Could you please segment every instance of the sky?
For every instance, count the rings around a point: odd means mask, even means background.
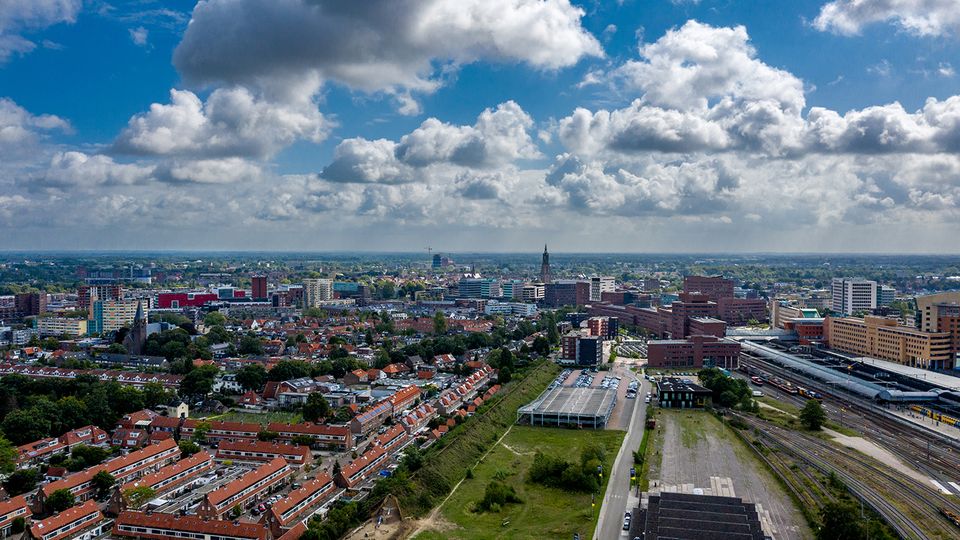
[[[602,1],[534,0],[0,0],[0,249],[305,250],[538,252],[545,242],[556,252],[792,252],[960,253],[960,7],[957,0],[616,0]]]

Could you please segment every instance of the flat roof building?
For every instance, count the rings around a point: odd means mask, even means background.
[[[657,384],[658,389],[657,396],[659,406],[665,408],[702,408],[710,402],[712,394],[711,390],[680,378],[669,377],[661,379]]]
[[[249,472],[217,489],[206,494],[198,509],[198,516],[210,519],[221,519],[236,506],[243,508],[252,501],[256,501],[265,492],[284,481],[293,471],[282,458],[276,458],[253,471]]]
[[[882,359],[921,369],[949,370],[954,368],[956,351],[953,346],[953,336],[948,332],[927,332],[911,327],[902,326],[894,319],[866,315],[863,319],[850,317],[839,318],[827,317],[823,336],[830,348],[843,352]]]
[[[747,540],[762,540],[769,538],[763,531],[755,504],[743,502],[740,498],[665,492],[657,494],[651,494],[648,499],[647,508],[635,513],[633,526],[629,535],[647,540],[674,539]]]
[[[601,428],[605,426],[611,415],[616,402],[616,390],[607,388],[578,388],[558,386],[545,392],[532,402],[518,409],[517,420],[536,426],[573,426],[589,428]]]

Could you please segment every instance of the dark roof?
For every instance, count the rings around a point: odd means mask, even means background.
[[[661,493],[649,497],[648,509],[637,513],[631,534],[638,535],[642,532],[645,540],[671,539],[684,540],[763,540],[767,537],[762,530],[757,512],[754,504],[744,502],[738,498],[675,493]]]
[[[705,393],[710,394],[713,392],[706,388],[683,379],[677,378],[662,378],[658,384],[658,392],[682,392]]]

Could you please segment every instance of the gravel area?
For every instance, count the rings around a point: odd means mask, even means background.
[[[748,502],[759,503],[768,514],[775,528],[774,535],[776,539],[800,539],[811,538],[812,534],[803,517],[783,488],[741,442],[716,419],[706,412],[663,411],[658,417],[658,431],[661,436],[654,439],[655,444],[662,439],[660,466],[651,465],[650,478],[652,487],[655,480],[664,485],[692,484],[698,488],[711,488],[711,477],[731,478],[736,495]]]

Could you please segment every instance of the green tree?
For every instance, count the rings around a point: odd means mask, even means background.
[[[211,343],[215,344],[233,342],[234,336],[226,328],[220,325],[209,327],[206,337],[209,341]]]
[[[332,416],[333,411],[326,399],[320,393],[314,392],[309,395],[303,407],[303,415],[304,419],[312,422],[316,422],[322,418],[328,418]]]
[[[816,533],[817,540],[863,540],[867,538],[863,525],[859,518],[859,512],[850,502],[842,501],[828,502],[821,508],[821,514],[822,525]]]
[[[238,352],[242,355],[262,355],[264,352],[260,338],[251,332],[243,336],[240,341]]]
[[[108,346],[106,353],[115,354],[127,354],[127,350],[125,346],[120,343],[113,343]]]
[[[211,429],[211,425],[209,421],[199,421],[195,427],[192,437],[194,442],[198,443],[202,443],[206,441],[206,435],[209,431]]]
[[[14,471],[19,453],[17,449],[9,440],[4,437],[0,437],[0,472],[5,473],[10,473]]]
[[[11,533],[18,534],[24,532],[26,523],[24,516],[19,516],[14,519],[11,523]]]
[[[138,509],[151,500],[156,497],[156,491],[152,488],[146,485],[125,490],[122,495],[128,507],[132,509]]]
[[[45,418],[38,414],[36,410],[31,408],[14,410],[6,416],[0,426],[3,432],[12,443],[18,446],[47,437],[51,434],[51,422]]]
[[[258,391],[263,387],[267,380],[267,373],[264,367],[258,363],[244,365],[238,370],[236,376],[237,382],[246,390]]]
[[[76,503],[76,496],[67,489],[58,489],[51,493],[45,502],[45,506],[56,512],[60,512],[75,505]]]
[[[227,319],[223,314],[218,311],[213,311],[204,316],[204,325],[209,328],[215,326],[222,326],[226,323]]]
[[[59,350],[60,346],[59,340],[53,337],[49,337],[42,340],[41,345],[44,350],[52,351]]]
[[[179,443],[179,447],[183,456],[184,457],[188,457],[201,451],[201,447],[196,443],[192,441],[188,440],[181,440]]]
[[[96,489],[98,498],[105,497],[111,487],[117,483],[115,477],[105,470],[98,471],[92,479],[92,483]]]
[[[186,375],[181,383],[180,390],[182,395],[187,396],[207,396],[212,390],[213,385],[219,373],[219,368],[215,365],[205,365],[191,371]]]
[[[66,396],[59,399],[56,404],[59,412],[59,423],[67,429],[72,429],[90,424],[90,419],[88,413],[86,403],[74,396]]]
[[[825,423],[827,419],[826,415],[821,405],[818,401],[812,399],[807,401],[799,414],[800,420],[804,427],[812,431],[819,431]]]
[[[302,361],[287,361],[286,360],[277,363],[268,373],[268,380],[273,381],[283,381],[298,378],[307,377],[311,375],[311,370],[310,365]]]
[[[438,336],[445,335],[447,332],[447,327],[448,327],[446,318],[443,312],[439,310],[435,312],[433,319],[433,330],[434,334]]]
[[[6,480],[3,485],[9,495],[14,496],[22,494],[34,490],[40,476],[38,469],[20,469],[13,472]]]
[[[81,444],[74,447],[71,451],[71,458],[82,463],[82,468],[87,468],[101,463],[111,454],[108,449]]]
[[[168,403],[172,397],[170,392],[160,383],[154,382],[149,382],[144,386],[142,391],[144,406],[151,409],[159,405]]]

